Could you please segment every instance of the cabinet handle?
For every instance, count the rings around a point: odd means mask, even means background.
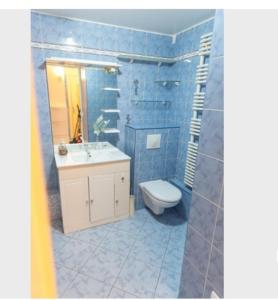
[[[115,203],[118,204],[119,202],[119,200],[116,200]]]
[[[94,200],[92,198],[90,201],[92,205]]]
[[[86,200],[85,204],[86,203],[87,206],[89,204],[89,200]]]
[[[121,177],[122,182],[123,182],[125,178],[123,177]]]

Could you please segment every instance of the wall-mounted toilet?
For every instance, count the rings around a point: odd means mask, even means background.
[[[182,197],[182,193],[178,188],[166,181],[160,180],[149,181],[140,183],[139,185],[141,189],[144,201],[146,206],[151,209],[154,214],[158,215],[163,213],[165,208],[169,208],[177,205]]]

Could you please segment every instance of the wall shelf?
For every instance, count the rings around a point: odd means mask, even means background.
[[[158,63],[158,65],[161,65],[162,63],[167,64],[173,64],[176,62],[175,60],[171,58],[161,57],[147,56],[135,54],[120,54],[119,56],[118,54],[118,59],[127,60],[128,60],[132,63],[135,61]]]
[[[54,64],[71,65],[75,66],[77,65],[99,67],[105,68],[108,67],[112,67],[117,68],[121,67],[121,65],[116,63],[111,62],[97,61],[88,60],[78,59],[73,59],[58,57],[51,57],[46,59],[46,63]]]
[[[118,109],[101,109],[102,112],[107,113],[120,113],[120,110]]]
[[[154,81],[154,82],[161,86],[169,88],[172,87],[179,86],[181,82],[180,80],[158,80]]]
[[[116,128],[106,128],[106,130],[105,128],[103,132],[107,134],[118,133],[120,133],[120,130]]]
[[[135,103],[136,105],[142,102],[143,103],[163,103],[161,104],[166,105],[171,102],[167,100],[140,100],[132,99],[131,101]]]
[[[120,88],[105,87],[104,87],[103,90],[106,91],[113,91],[120,92]]]

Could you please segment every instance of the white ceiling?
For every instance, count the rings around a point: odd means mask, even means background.
[[[53,15],[80,19],[97,22],[143,30],[156,32],[164,34],[174,34],[192,26],[214,16],[215,10],[209,9],[186,9],[160,10],[152,9],[154,10],[140,9],[136,10],[126,9],[122,10],[104,9],[64,9],[60,10],[56,9],[42,9],[38,11]]]

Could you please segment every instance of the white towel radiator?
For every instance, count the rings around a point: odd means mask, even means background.
[[[196,82],[196,92],[194,93],[192,111],[193,109],[193,115],[191,121],[189,132],[190,136],[187,149],[187,155],[185,169],[184,181],[185,185],[191,188],[193,187],[195,172],[198,149],[198,138],[200,134],[201,124],[201,112],[203,109],[205,97],[205,92],[203,91],[207,81],[208,71],[208,63],[206,63],[207,59],[210,54],[212,43],[212,32],[201,36],[200,41],[199,54],[200,58],[200,62],[198,66],[197,65],[195,84]]]

